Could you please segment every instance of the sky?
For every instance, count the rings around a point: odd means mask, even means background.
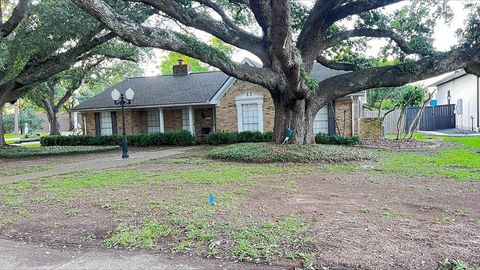
[[[450,0],[449,3],[452,9],[454,16],[451,22],[447,24],[443,21],[439,21],[435,29],[434,40],[434,47],[439,51],[448,51],[453,45],[457,44],[458,41],[455,35],[455,31],[459,28],[463,28],[464,23],[468,13],[462,8],[466,2],[476,1],[480,1],[480,0],[470,0],[466,1],[462,0]],[[154,49],[155,57],[150,58],[148,62],[144,63],[144,76],[151,76],[160,75],[161,73],[160,69],[159,69],[161,58],[167,54],[163,50]],[[246,57],[258,60],[256,57],[248,52],[241,50],[236,50],[232,57],[234,61],[240,62]],[[377,54],[380,48],[386,41],[376,40],[370,43],[370,47],[366,53],[373,56]],[[449,74],[444,75],[419,82],[421,84],[428,85]],[[406,3],[400,3],[386,7],[387,12],[393,11]],[[302,1],[306,5],[313,3],[313,0]]]

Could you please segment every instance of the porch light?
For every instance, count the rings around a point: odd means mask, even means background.
[[[115,89],[111,92],[111,96],[114,101],[118,101],[120,98],[120,92],[116,89]]]
[[[130,101],[131,100],[132,100],[134,96],[134,92],[130,87],[125,93],[126,99]]]

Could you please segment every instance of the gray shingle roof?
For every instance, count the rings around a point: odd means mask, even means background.
[[[222,72],[207,72],[205,73],[193,73],[186,76],[176,76],[170,75],[150,77],[138,77],[125,80],[109,88],[97,95],[83,102],[74,108],[77,110],[82,110],[108,108],[114,107],[111,97],[111,92],[114,88],[123,93],[130,87],[135,93],[133,102],[130,107],[143,106],[162,106],[180,104],[193,104],[204,103],[206,104],[228,78],[229,76]]]
[[[462,69],[463,70],[458,70],[453,73],[450,75],[442,79],[441,79],[430,85],[431,87],[435,86],[439,86],[440,85],[448,82],[463,76],[468,74]]]
[[[141,77],[131,78],[123,81],[118,84],[108,88],[99,94],[83,102],[73,109],[80,111],[85,110],[115,108],[110,94],[112,90],[116,89],[123,93],[130,87],[135,93],[133,103],[128,107],[171,106],[189,104],[208,104],[215,94],[227,80],[229,76],[222,72],[218,71],[216,72],[194,73],[184,76],[177,76],[169,75],[149,77]],[[337,75],[346,73],[348,71],[343,71],[333,70],[316,63],[313,68],[311,74],[318,82]]]

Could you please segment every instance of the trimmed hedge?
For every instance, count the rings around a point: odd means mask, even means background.
[[[258,132],[245,131],[247,132],[215,132],[209,133],[206,137],[206,143],[211,145],[230,144],[236,143],[257,142],[269,142],[273,141],[273,132],[267,132],[263,133],[256,131]]]
[[[266,162],[343,162],[375,159],[374,152],[354,147],[331,145],[298,145],[294,144],[278,145],[271,143],[243,143],[214,147],[208,154],[208,158],[242,162],[254,162],[252,163]]]
[[[9,146],[5,147],[0,147],[0,158],[12,158],[35,157],[39,156],[62,155],[86,153],[96,153],[117,150],[120,148],[117,146],[55,146],[37,147],[33,148],[17,146]]]
[[[318,144],[324,144],[345,145],[352,145],[357,143],[361,140],[358,136],[346,137],[338,135],[331,135],[319,133],[315,136],[315,142]]]
[[[185,146],[194,144],[195,140],[192,134],[187,131],[181,131],[177,132],[162,133],[148,134],[137,134],[127,135],[127,139],[129,146],[145,147],[150,146],[172,145],[173,146]],[[45,136],[40,139],[40,144],[43,146],[73,146],[90,145],[94,146],[117,145],[121,145],[122,140],[122,136],[114,135],[110,136]]]

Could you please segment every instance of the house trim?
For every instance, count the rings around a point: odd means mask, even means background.
[[[176,104],[160,105],[156,105],[136,106],[127,106],[126,109],[145,109],[164,108],[172,108],[183,107],[194,106],[198,106],[211,107],[209,106],[213,104],[207,103],[184,103],[180,104]],[[81,109],[77,109],[74,111],[85,112],[94,112],[107,111],[116,110],[120,109],[117,107],[105,107],[103,108],[99,108]]]

